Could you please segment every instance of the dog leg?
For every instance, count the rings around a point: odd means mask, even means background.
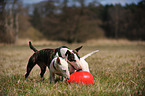
[[[33,63],[30,59],[27,66],[27,71],[25,75],[25,79],[26,81],[28,77],[32,69],[32,68],[37,64]]]
[[[63,76],[59,76],[60,81],[63,81]]]
[[[54,81],[55,77],[55,74],[51,72],[50,73],[50,83],[55,83],[55,79]]]
[[[63,82],[67,81],[66,80],[66,77],[65,79],[63,76],[61,77]]]
[[[40,76],[42,77],[40,78],[44,80],[44,76],[43,78],[45,71],[46,73],[46,66],[40,66],[41,70]]]

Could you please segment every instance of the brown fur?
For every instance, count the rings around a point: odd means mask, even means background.
[[[37,64],[39,64],[37,65],[41,68],[41,72],[40,75],[42,79],[46,70],[46,67],[50,68],[49,67],[52,60],[56,54],[60,49],[61,47],[54,49],[43,49],[38,51],[37,49],[32,46],[31,42],[29,42],[29,45],[31,49],[35,52],[29,59],[27,67],[27,71],[25,75],[25,79],[27,79],[33,67]],[[67,50],[66,56],[68,56],[68,59],[69,61],[73,61],[74,57],[73,58],[73,53],[72,53],[68,51]],[[76,49],[75,49],[78,53],[78,49],[79,51],[81,47],[80,47]]]
[[[57,49],[45,49],[38,51],[35,52],[30,58],[28,62],[27,69],[27,73],[25,75],[26,80],[27,78],[29,75],[29,74],[34,66],[37,64],[38,64],[41,69],[41,74],[40,72],[41,78],[42,78],[46,70],[46,65],[49,69],[49,66],[57,51],[58,51],[58,47]]]

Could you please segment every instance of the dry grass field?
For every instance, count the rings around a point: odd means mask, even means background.
[[[93,85],[68,84],[59,81],[55,84],[50,84],[49,77],[49,72],[48,68],[44,76],[46,78],[43,80],[41,80],[39,74],[40,74],[40,70],[38,66],[34,67],[27,81],[24,80],[24,75],[26,71],[26,68],[29,57],[34,53],[28,46],[28,41],[20,42],[16,45],[7,45],[1,44],[0,47],[0,96],[7,95],[20,95],[35,96],[33,95],[60,96],[102,96],[128,96],[145,95],[145,42],[140,42],[138,41],[132,42],[125,40],[101,40],[97,41],[93,40],[87,41],[89,42],[78,44],[70,44],[55,42],[56,43],[44,41],[40,42],[32,42],[38,49],[51,48],[56,48],[62,45],[65,45],[72,49],[74,49],[82,45],[85,46],[79,51],[80,57],[92,51],[97,50],[101,50],[85,60],[89,63],[89,67],[95,81]]]

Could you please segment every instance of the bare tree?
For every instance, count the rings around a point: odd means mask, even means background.
[[[1,0],[0,3],[0,42],[4,41],[3,36],[5,33],[5,9],[4,11],[6,3],[5,4],[4,0]]]
[[[1,0],[0,3],[0,4],[2,7],[1,11],[1,15],[2,19],[0,19],[0,26],[4,26],[3,27],[0,32],[1,36],[0,34],[0,42],[7,43],[16,43],[16,42],[18,38],[18,28],[19,30],[18,26],[19,28],[18,19],[18,9],[17,11],[18,7],[18,0],[10,1],[5,0]]]

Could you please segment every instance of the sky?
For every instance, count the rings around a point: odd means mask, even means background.
[[[102,5],[106,5],[106,4],[119,4],[120,3],[121,5],[125,5],[127,3],[128,4],[134,3],[136,4],[142,0],[98,0]],[[45,0],[22,0],[22,1],[24,4],[33,4],[33,3],[38,3],[42,1],[45,1]],[[92,0],[86,0],[87,2],[91,2]],[[47,0],[46,0],[47,1]]]
[[[136,4],[142,0],[98,0],[102,2],[100,3],[104,5],[107,4],[119,4],[120,2],[121,5],[125,5],[127,3],[128,4],[135,3]]]

